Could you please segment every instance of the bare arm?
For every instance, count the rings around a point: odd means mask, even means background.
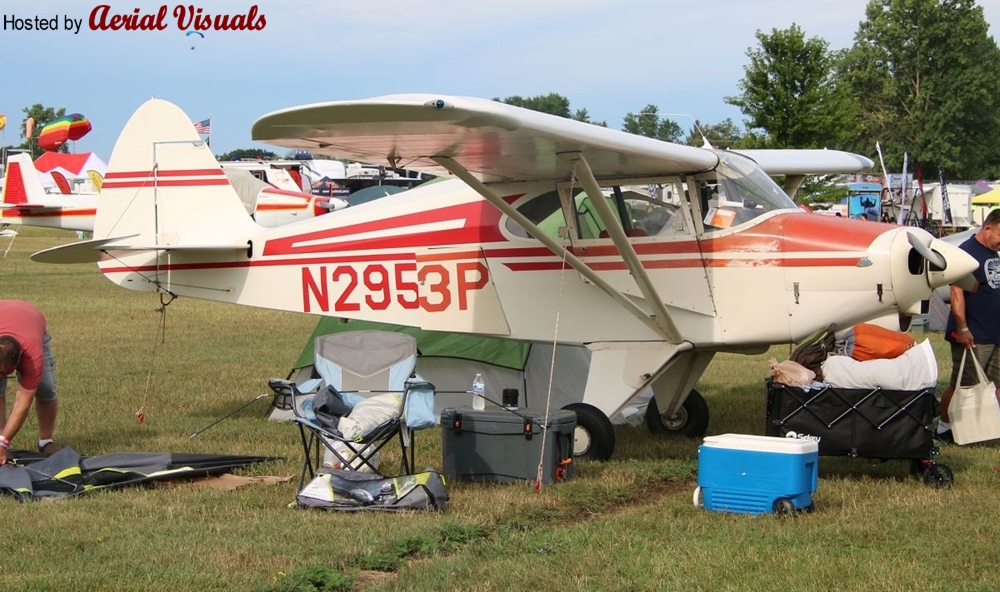
[[[15,400],[9,417],[3,430],[3,434],[8,440],[12,440],[23,426],[35,396],[37,389],[28,390],[19,385],[16,391]],[[0,447],[0,464],[5,464],[9,459],[8,450]]]
[[[950,288],[951,302],[951,311],[956,323],[956,332],[955,341],[963,346],[967,348],[974,346],[974,341],[972,333],[967,329],[966,308],[964,296],[964,291],[953,284]]]

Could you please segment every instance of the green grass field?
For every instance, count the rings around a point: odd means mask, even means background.
[[[9,497],[0,498],[0,584],[4,590],[514,590],[996,590],[1000,585],[999,459],[996,446],[944,447],[939,459],[955,472],[951,490],[933,490],[909,475],[909,462],[822,457],[814,512],[797,516],[750,517],[709,512],[693,507],[699,441],[653,438],[644,427],[617,427],[618,445],[614,458],[606,463],[578,463],[574,480],[535,493],[528,485],[449,484],[451,502],[444,513],[351,515],[289,508],[297,484],[255,485],[230,492],[181,484],[101,492],[65,500],[20,504]],[[102,278],[94,265],[54,266],[30,262],[29,253],[76,239],[71,233],[24,228],[0,266],[0,297],[33,301],[46,314],[58,363],[60,406],[57,440],[87,456],[122,451],[159,451],[278,455],[288,460],[256,467],[246,475],[297,476],[302,451],[295,426],[266,421],[266,398],[193,439],[188,436],[267,389],[267,378],[286,375],[317,318],[180,298],[167,307],[162,341],[157,296],[121,290]],[[698,385],[713,411],[708,433],[763,433],[766,359],[788,357],[787,344],[760,356],[718,355]],[[417,465],[441,467],[440,434],[431,429],[418,435]],[[33,414],[13,444],[32,446],[38,430]],[[933,334],[942,378],[951,369],[943,339]],[[147,416],[142,426],[135,419],[140,407]]]

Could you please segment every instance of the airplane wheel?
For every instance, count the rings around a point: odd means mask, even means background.
[[[706,402],[697,390],[692,389],[684,403],[674,416],[670,417],[661,414],[656,403],[655,397],[650,400],[645,415],[647,426],[651,433],[675,435],[695,438],[703,436],[707,431],[709,416],[709,410]]]
[[[573,403],[566,406],[562,409],[574,411],[577,416],[577,421],[574,436],[573,456],[578,459],[591,460],[608,460],[613,453],[615,445],[615,435],[612,423],[606,415],[594,406],[584,403]]]

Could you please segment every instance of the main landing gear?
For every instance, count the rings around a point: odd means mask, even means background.
[[[576,412],[577,417],[573,454],[575,458],[587,460],[607,460],[612,456],[615,446],[615,435],[612,423],[604,413],[592,405],[584,403],[573,403],[562,408]],[[707,403],[697,390],[692,390],[683,404],[674,415],[668,416],[659,412],[655,399],[651,399],[645,415],[647,426],[653,434],[673,435],[695,438],[703,436],[708,428],[709,412]]]
[[[657,405],[655,397],[649,402],[645,416],[647,426],[651,433],[658,434],[672,435],[696,438],[704,436],[707,430],[709,418],[709,411],[707,403],[697,390],[692,390],[683,404],[674,415],[667,415],[660,412]]]

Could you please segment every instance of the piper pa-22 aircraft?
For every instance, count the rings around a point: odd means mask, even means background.
[[[855,155],[825,150],[732,152],[677,145],[476,98],[406,95],[296,107],[262,116],[253,126],[253,140],[455,177],[317,218],[272,229],[260,228],[246,213],[207,146],[199,142],[188,117],[168,101],[150,100],[133,115],[117,142],[100,199],[94,239],[39,252],[32,259],[48,262],[97,261],[106,278],[126,288],[269,308],[527,340],[587,345],[593,354],[583,401],[569,405],[579,417],[574,452],[584,458],[608,458],[615,447],[610,418],[649,385],[655,394],[647,414],[652,430],[694,436],[705,433],[709,408],[693,387],[717,351],[760,353],[771,344],[795,342],[834,322],[844,326],[878,317],[915,315],[933,288],[969,275],[977,264],[969,255],[921,230],[805,213],[768,176],[865,170],[872,161]],[[624,187],[647,187],[645,199]]]

